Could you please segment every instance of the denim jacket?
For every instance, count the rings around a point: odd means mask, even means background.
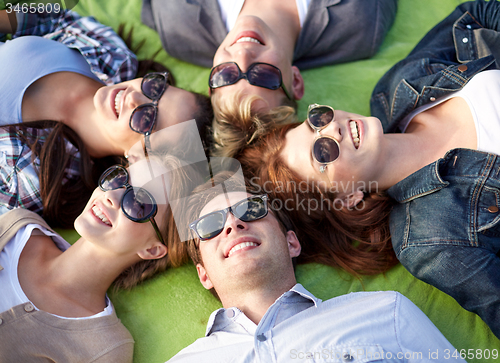
[[[427,34],[407,57],[395,65],[383,76],[374,89],[370,103],[371,114],[381,120],[385,132],[400,132],[398,125],[411,111],[450,93],[462,89],[469,80],[477,73],[489,69],[500,69],[500,5],[498,1],[489,1],[479,0],[461,4],[445,19],[431,30]]]
[[[500,248],[500,156],[469,149],[455,149],[448,152],[445,157],[422,168],[391,187],[387,192],[397,202],[390,214],[390,226],[393,247],[400,262],[416,277],[436,287],[456,299],[462,307],[479,315],[488,325],[496,336],[500,338],[500,261],[498,255]],[[479,0],[460,4],[454,12],[430,31],[415,48],[408,57],[395,65],[378,83],[372,96],[371,104],[372,114],[381,120],[385,132],[401,132],[399,124],[411,111],[450,93],[459,90],[476,74],[484,70],[500,68],[500,2]]]

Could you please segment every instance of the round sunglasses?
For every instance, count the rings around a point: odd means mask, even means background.
[[[147,148],[150,148],[149,141],[149,137],[156,123],[158,110],[158,102],[168,87],[169,85],[169,72],[155,72],[144,75],[141,85],[141,90],[142,94],[153,101],[153,102],[140,105],[133,110],[130,119],[129,125],[132,130],[145,136],[145,154],[147,157]]]
[[[327,165],[337,160],[340,154],[340,146],[337,140],[332,137],[324,135],[320,135],[321,130],[328,126],[328,124],[334,121],[334,110],[332,107],[318,104],[310,104],[308,110],[307,122],[312,129],[316,131],[316,136],[311,149],[313,159],[317,161],[320,165],[319,171],[323,173],[326,171]]]
[[[223,230],[227,219],[228,212],[232,213],[234,217],[244,222],[252,222],[264,218],[268,212],[268,207],[267,205],[268,195],[259,195],[246,198],[224,209],[207,214],[190,223],[189,228],[195,232],[201,241],[205,241],[213,238],[220,234]]]
[[[218,65],[212,68],[209,77],[209,88],[214,89],[234,84],[241,79],[244,79],[252,85],[268,89],[275,90],[282,88],[288,99],[292,100],[291,96],[287,90],[282,80],[282,75],[280,69],[268,63],[253,63],[248,67],[246,72],[242,72],[237,63],[233,62],[227,62]]]
[[[120,201],[121,209],[126,217],[134,222],[143,223],[150,221],[160,241],[164,244],[164,240],[154,219],[158,209],[157,204],[153,196],[146,190],[142,188],[137,188],[132,186],[128,183],[129,179],[129,173],[125,168],[119,165],[115,165],[104,171],[99,180],[99,188],[103,191],[109,191],[121,188],[127,188]]]

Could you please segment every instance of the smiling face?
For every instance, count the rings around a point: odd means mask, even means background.
[[[96,188],[83,211],[75,221],[75,229],[84,239],[107,250],[114,254],[120,255],[137,253],[140,255],[142,248],[149,246],[159,246],[163,249],[154,228],[149,220],[143,223],[134,222],[127,217],[123,212],[121,208],[121,199],[127,188],[121,188],[104,192],[100,188]],[[161,231],[164,223],[168,204],[157,204],[157,212],[154,218]]]
[[[129,126],[131,114],[137,106],[153,102],[141,92],[141,78],[101,88],[95,94],[93,101],[96,112],[94,124],[103,135],[108,143],[116,150],[118,155],[123,155],[135,144],[143,141],[144,135],[133,131]],[[197,109],[196,98],[194,94],[185,90],[172,86],[168,87],[158,102],[158,109],[156,123],[152,132],[192,119]]]
[[[334,121],[329,123],[325,128],[320,131],[320,135],[334,138],[338,142],[340,152],[338,158],[333,162],[327,165],[324,174],[320,172],[321,164],[312,157],[312,147],[315,140],[318,135],[316,131],[311,128],[307,121],[287,132],[284,146],[280,154],[286,165],[304,180],[322,182],[318,185],[329,185],[330,190],[342,195],[366,187],[375,185],[380,176],[381,164],[387,162],[380,157],[380,152],[383,141],[383,131],[380,121],[373,117],[365,117],[336,109]]]
[[[303,96],[303,81],[298,68],[292,67],[291,62],[292,56],[283,47],[279,36],[271,30],[269,26],[259,18],[254,16],[239,16],[233,28],[228,34],[217,50],[213,60],[214,66],[227,62],[236,62],[242,71],[246,72],[250,65],[256,62],[269,63],[280,69],[284,84],[291,96],[298,100]],[[251,85],[246,80],[242,79],[234,84],[214,89],[211,93],[217,93],[220,98],[239,90],[244,94],[254,94],[260,96],[267,101],[270,108],[282,105],[287,98],[282,88],[275,90],[271,90]]]
[[[229,213],[223,230],[220,234],[209,240],[198,243],[203,263],[197,265],[199,277],[205,288],[209,289],[214,288],[223,301],[226,294],[233,294],[242,289],[261,284],[267,284],[275,282],[280,284],[295,277],[290,257],[297,257],[300,252],[300,246],[293,231],[289,231],[284,235],[275,216],[270,211],[266,217],[252,222],[243,222]],[[219,195],[206,204],[202,210],[200,216],[226,208],[252,195],[242,192],[234,192]]]

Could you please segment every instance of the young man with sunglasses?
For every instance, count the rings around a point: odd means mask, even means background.
[[[224,307],[214,312],[210,317],[206,335],[176,355],[170,362],[232,362],[239,361],[280,362],[310,359],[338,361],[430,362],[429,351],[454,351],[453,347],[424,314],[405,297],[395,292],[370,292],[354,293],[322,302],[296,282],[292,259],[300,254],[301,246],[286,217],[281,211],[271,209],[266,195],[251,195],[238,185],[224,182],[227,192],[208,183],[198,189],[189,202],[188,214],[196,214],[197,219],[189,225],[196,237],[188,242],[190,254],[196,266],[201,283],[206,288],[215,290]]]
[[[299,69],[305,69],[370,57],[377,51],[392,23],[396,14],[397,0],[317,0],[275,1],[245,0],[234,1],[218,0],[176,0],[143,0],[142,19],[145,24],[158,31],[164,47],[169,54],[185,61],[208,67],[214,66],[209,79],[212,93],[224,97],[238,90],[245,94],[255,94],[261,96],[271,108],[284,104],[292,104],[303,97],[304,85]],[[243,78],[247,81],[239,82]]]

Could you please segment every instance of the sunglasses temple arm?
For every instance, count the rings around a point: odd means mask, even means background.
[[[162,243],[165,244],[165,242],[156,223],[153,217],[152,218],[151,216],[150,221],[154,228],[157,235],[157,236]]]

